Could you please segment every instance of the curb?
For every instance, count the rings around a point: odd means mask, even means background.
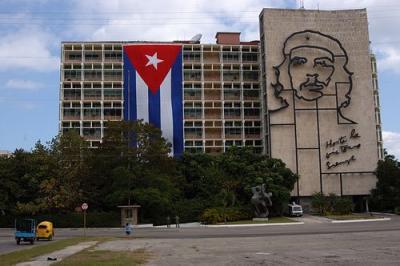
[[[349,220],[332,220],[331,223],[347,223],[364,222],[373,222],[384,221],[388,221],[392,219],[390,218],[388,218],[384,217],[386,218],[369,219],[365,219]]]
[[[215,228],[226,227],[253,227],[266,226],[283,225],[301,225],[305,223],[303,222],[293,222],[291,223],[281,223],[257,224],[234,224],[230,225],[226,224],[216,225],[205,225],[205,227]]]

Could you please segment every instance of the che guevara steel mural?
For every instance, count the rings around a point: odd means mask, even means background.
[[[271,118],[276,113],[292,108],[294,115],[293,125],[296,129],[296,112],[309,111],[316,113],[317,121],[318,147],[302,147],[296,142],[296,165],[298,165],[298,149],[316,149],[319,153],[319,166],[321,176],[325,170],[333,170],[353,163],[356,159],[355,152],[361,148],[360,135],[355,128],[357,122],[351,116],[350,108],[352,100],[351,95],[353,87],[352,73],[348,68],[348,55],[340,41],[332,36],[313,30],[305,30],[294,33],[287,37],[283,44],[282,51],[283,59],[280,64],[274,66],[273,80],[270,84],[273,92],[274,104],[271,104],[268,111]],[[320,123],[323,111],[329,111],[331,115],[335,110],[337,125],[342,128],[348,126],[348,133],[344,134],[342,130],[340,135],[324,139],[325,135],[320,135]],[[326,100],[323,106],[322,101],[325,96],[329,97],[329,105]],[[270,123],[270,127],[276,125],[280,126],[289,124]],[[295,138],[297,139],[297,132],[295,128]]]
[[[291,34],[285,41],[283,47],[282,52],[284,56],[282,63],[274,67],[276,79],[276,83],[271,84],[274,90],[274,95],[281,100],[281,106],[275,109],[269,110],[269,112],[273,112],[278,111],[289,106],[288,101],[281,96],[281,92],[287,90],[293,90],[295,96],[299,99],[307,101],[314,101],[326,95],[336,94],[337,98],[337,102],[338,124],[355,124],[357,123],[343,114],[343,109],[349,106],[351,102],[352,80],[353,73],[347,69],[348,55],[340,42],[335,38],[317,31],[307,30]],[[289,84],[284,85],[283,80],[290,81]],[[298,40],[304,40],[300,46]]]

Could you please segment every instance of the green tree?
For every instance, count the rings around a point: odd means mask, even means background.
[[[376,188],[371,191],[371,207],[376,210],[391,210],[393,211],[396,207],[400,207],[400,162],[392,155],[386,155],[384,160],[379,161],[376,172],[377,177],[378,181],[377,180]]]
[[[275,159],[270,159],[263,155],[255,154],[251,148],[245,147],[233,147],[224,153],[216,155],[200,154],[185,154],[180,161],[180,170],[186,181],[183,189],[185,199],[195,199],[196,205],[194,206],[198,210],[198,203],[201,202],[202,209],[222,207],[224,213],[228,206],[229,199],[234,198],[234,203],[238,208],[251,210],[250,200],[252,195],[251,187],[265,183],[268,191],[273,193],[273,204],[271,213],[275,215],[281,215],[290,197],[290,191],[293,189],[297,176],[290,171],[281,160]]]
[[[88,143],[74,131],[69,131],[53,139],[49,146],[51,159],[52,160],[51,165],[54,166],[54,171],[48,171],[48,177],[40,183],[40,191],[43,196],[40,200],[43,207],[44,208],[49,211],[61,210],[66,211],[74,209],[82,203],[82,189],[81,182],[89,171],[86,166],[85,158],[87,158],[90,151],[88,148]]]
[[[94,152],[90,162],[92,180],[97,180],[91,186],[92,195],[104,196],[100,201],[104,203],[98,207],[105,206],[110,209],[122,204],[140,204],[142,207],[140,212],[143,218],[152,220],[157,222],[168,212],[172,211],[173,202],[181,195],[179,188],[181,181],[178,174],[174,158],[169,155],[171,146],[162,136],[160,129],[156,128],[149,124],[142,121],[128,122],[122,121],[120,122],[111,122],[107,124],[107,130],[103,142],[98,149]],[[160,200],[158,207],[155,206],[155,201]],[[95,166],[103,161],[103,165],[97,167]]]

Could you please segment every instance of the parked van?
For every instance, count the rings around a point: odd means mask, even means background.
[[[288,211],[290,216],[301,216],[303,215],[303,211],[302,206],[297,204],[294,202],[291,203],[293,204],[288,204]]]
[[[37,240],[42,239],[52,240],[54,236],[54,230],[52,222],[46,221],[42,221],[37,225],[36,232],[36,238]]]

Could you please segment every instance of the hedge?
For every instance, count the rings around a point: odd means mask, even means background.
[[[83,227],[83,213],[75,213],[55,214],[41,214],[33,216],[27,217],[4,216],[0,216],[0,227],[14,227],[14,222],[16,218],[31,218],[36,219],[37,222],[45,221],[45,220],[53,222],[55,228],[78,228]],[[120,227],[120,212],[88,212],[86,218],[86,223],[87,227]]]

